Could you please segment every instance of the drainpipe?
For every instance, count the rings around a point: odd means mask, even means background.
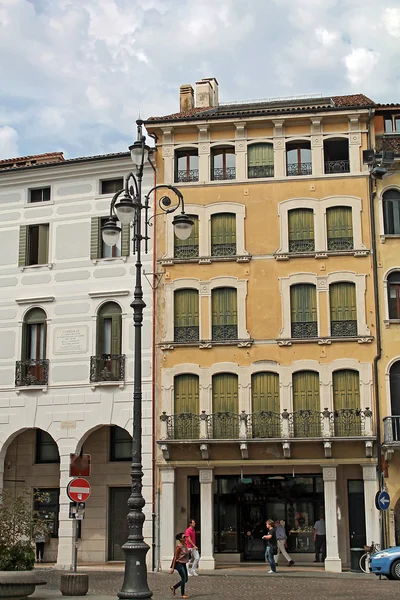
[[[156,195],[154,192],[153,213],[154,217],[153,240],[153,275],[152,298],[153,317],[152,320],[152,571],[156,571],[156,496],[155,492],[157,479],[156,476],[156,449],[155,445],[156,441],[156,394],[155,371],[155,345],[156,323],[156,287],[157,283],[156,268],[157,264],[156,259],[156,234],[157,230],[156,221]],[[157,186],[157,177],[156,168],[149,155],[149,161],[153,169],[154,175],[154,181],[153,186]]]
[[[371,222],[372,257],[374,296],[376,328],[376,337],[377,349],[376,354],[373,360],[373,372],[375,387],[375,411],[377,427],[376,428],[377,455],[378,463],[377,467],[379,486],[380,491],[384,489],[384,475],[382,467],[382,448],[381,425],[380,396],[379,384],[378,363],[382,356],[380,307],[379,300],[379,283],[377,259],[376,224],[376,217],[374,200],[376,195],[374,188],[372,175],[370,173],[369,180],[369,194]],[[385,546],[385,533],[384,526],[383,511],[380,511],[380,543],[382,550]],[[372,110],[370,107],[368,116],[367,129],[368,148],[371,149],[371,138],[370,127],[372,115]]]

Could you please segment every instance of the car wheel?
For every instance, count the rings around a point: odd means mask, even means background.
[[[398,580],[400,580],[400,560],[396,560],[392,563],[390,573],[393,579]]]

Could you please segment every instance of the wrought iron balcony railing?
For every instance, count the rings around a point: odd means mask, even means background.
[[[199,341],[199,326],[181,326],[174,328],[174,341],[183,343],[186,342],[194,342]]]
[[[274,177],[274,165],[258,165],[256,166],[249,166],[248,169],[248,178],[259,178]]]
[[[400,415],[393,416],[388,416],[383,419],[384,429],[384,444],[391,444],[400,445]]]
[[[238,329],[237,325],[212,325],[212,341],[221,341],[238,340]]]
[[[15,386],[19,387],[47,385],[48,383],[49,359],[28,359],[26,360],[16,361],[15,382]]]
[[[325,161],[325,174],[342,173],[349,173],[350,171],[350,166],[348,158],[347,160],[343,160]]]
[[[393,151],[396,155],[400,155],[400,133],[392,133],[394,134],[376,135],[376,152],[380,153],[380,152],[389,150]]]
[[[195,245],[185,245],[175,246],[174,249],[174,258],[182,259],[197,258],[199,255],[199,246],[194,244]]]
[[[310,162],[303,162],[305,163],[301,163],[287,164],[287,176],[296,176],[311,175],[312,173],[312,163]]]
[[[331,337],[357,337],[358,333],[357,328],[357,320],[346,320],[342,321],[331,321]]]
[[[197,169],[192,169],[188,170],[184,169],[185,170],[178,170],[175,175],[175,183],[193,182],[197,182],[199,179],[199,170]]]
[[[291,413],[285,410],[281,413],[270,411],[263,411],[251,414],[242,413],[222,412],[208,414],[204,411],[200,414],[186,413],[171,415],[161,414],[161,439],[168,440],[180,439],[191,440],[215,440],[288,439],[298,439],[311,438],[315,439],[336,438],[360,438],[373,436],[372,421],[372,412],[369,408],[363,409],[344,408],[331,411],[326,408],[323,412],[308,409],[295,411]],[[390,425],[385,426],[391,436],[390,440],[400,441],[400,417],[388,417],[395,420]]]
[[[299,253],[314,252],[315,250],[315,244],[314,239],[306,239],[302,240],[289,240],[289,252],[295,253]]]
[[[101,382],[124,381],[125,377],[125,355],[102,354],[97,356],[91,356],[90,363],[90,382]]]
[[[219,168],[213,167],[211,170],[211,178],[213,181],[220,180],[234,180],[236,177],[236,168],[234,167]]]
[[[233,243],[213,244],[211,246],[211,256],[214,257],[218,257],[235,256],[236,254],[236,244],[234,241]]]
[[[291,337],[294,339],[301,339],[314,338],[318,337],[318,323],[315,321],[308,322],[297,322],[291,324]]]
[[[328,238],[328,251],[348,251],[354,249],[354,244],[353,237],[343,237],[341,238]]]

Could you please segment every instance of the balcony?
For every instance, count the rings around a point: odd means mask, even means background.
[[[174,328],[174,341],[178,343],[186,343],[195,342],[199,341],[199,326],[180,326]]]
[[[303,162],[299,163],[287,164],[287,176],[298,176],[311,175],[312,173],[312,163],[310,162]]]
[[[211,178],[213,181],[228,180],[235,180],[236,176],[236,168],[234,167],[228,167],[222,168],[213,167],[211,170]]]
[[[349,251],[354,249],[354,244],[353,237],[342,237],[340,238],[328,238],[328,251],[336,252],[345,251]]]
[[[376,135],[376,152],[379,153],[383,150],[385,151],[389,150],[393,151],[396,156],[400,155],[400,133],[393,133],[395,134]]]
[[[300,253],[315,252],[315,244],[314,239],[306,239],[302,240],[289,240],[289,253]]]
[[[179,259],[183,259],[183,260],[191,258],[197,258],[199,255],[199,247],[197,243],[192,245],[182,245],[174,247],[174,258]]]
[[[212,341],[221,341],[238,340],[238,328],[236,324],[232,325],[212,325]]]
[[[318,338],[318,323],[315,321],[308,322],[297,322],[291,324],[291,336],[293,339],[297,339]]]
[[[185,169],[183,170],[176,170],[175,181],[177,183],[194,182],[198,182],[199,178],[199,169]]]
[[[102,354],[97,356],[91,356],[90,363],[90,382],[98,383],[115,382],[120,382],[125,380],[125,355]]]
[[[203,458],[207,458],[209,454],[208,448],[210,444],[239,442],[242,458],[248,458],[249,450],[254,443],[271,441],[282,443],[284,457],[290,457],[290,443],[301,442],[323,442],[326,458],[331,456],[332,440],[353,441],[365,441],[366,456],[372,456],[372,441],[375,437],[373,433],[372,412],[369,408],[361,409],[346,408],[330,411],[299,410],[290,413],[285,410],[281,413],[266,411],[248,414],[244,410],[239,414],[228,412],[208,414],[204,411],[199,415],[190,413],[167,415],[164,411],[161,416],[161,435],[158,442],[166,458],[169,457],[169,443],[179,440],[188,442],[199,443]],[[396,434],[400,446],[400,417],[394,417],[396,420]],[[393,436],[392,425],[390,431]]]
[[[333,160],[331,161],[325,161],[325,174],[348,173],[350,172],[350,167],[349,160]]]
[[[331,321],[331,337],[357,337],[358,333],[357,328],[357,320],[346,320],[342,321]]]
[[[248,169],[248,177],[249,179],[256,178],[261,178],[274,177],[274,165],[258,165],[256,166],[249,166]]]
[[[46,386],[48,383],[49,359],[27,359],[29,360],[16,361],[15,386],[19,387],[40,386]]]
[[[383,419],[384,429],[384,445],[391,445],[400,447],[400,416],[388,416]]]
[[[232,243],[216,244],[212,244],[211,247],[211,256],[214,257],[219,257],[236,256],[236,243],[234,242]]]

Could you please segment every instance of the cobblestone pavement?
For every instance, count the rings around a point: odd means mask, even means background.
[[[255,600],[267,600],[271,597],[275,600],[345,600],[358,598],[363,599],[371,596],[383,600],[392,600],[400,594],[400,582],[379,579],[372,575],[345,573],[341,575],[292,570],[287,569],[276,575],[267,575],[267,569],[224,569],[189,579],[186,592],[192,599],[207,600],[242,600],[246,597]],[[120,571],[92,571],[88,569],[89,577],[89,592],[85,600],[90,600],[90,596],[96,596],[97,600],[110,600],[115,597],[122,584],[124,574]],[[47,585],[38,587],[31,600],[54,600],[62,597],[59,591],[59,580],[62,572],[51,569],[37,569],[38,575],[47,581]],[[161,573],[148,573],[149,586],[153,593],[154,600],[169,600],[173,597],[168,587],[178,580],[176,572],[172,575]],[[180,600],[180,594],[178,590],[176,598]],[[79,571],[84,572],[83,568]]]

